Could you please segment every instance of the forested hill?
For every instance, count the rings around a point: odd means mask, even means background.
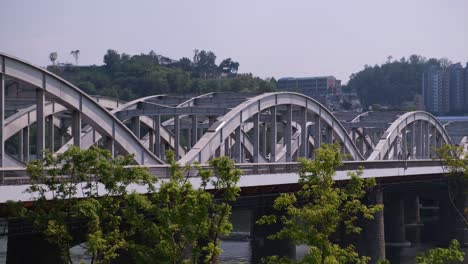
[[[216,56],[213,52],[195,50],[193,58],[182,58],[176,61],[160,55],[152,51],[147,54],[143,54],[131,56],[124,53],[120,54],[114,50],[108,50],[104,57],[104,66],[78,66],[67,64],[63,64],[48,66],[49,70],[70,81],[89,94],[110,96],[124,100],[129,100],[145,96],[159,94],[199,94],[209,92],[266,92],[275,90],[277,82],[273,79],[264,80],[251,74],[238,74],[239,63],[227,58],[216,64]]]
[[[391,108],[401,109],[402,103],[406,101],[413,101],[415,95],[422,93],[422,73],[431,65],[451,64],[445,59],[427,59],[424,57],[416,55],[411,55],[408,59],[402,58],[399,60],[393,60],[390,56],[385,64],[380,65],[370,66],[365,65],[362,71],[351,75],[348,83],[344,89],[348,91],[356,91],[362,103],[365,108],[372,105],[377,104],[393,107]]]

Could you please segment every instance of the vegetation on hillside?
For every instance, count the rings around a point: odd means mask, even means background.
[[[153,51],[146,54],[135,55],[131,56],[124,53],[120,54],[110,48],[104,56],[104,65],[98,66],[50,65],[48,69],[76,85],[89,94],[109,96],[125,100],[129,100],[150,95],[171,93],[176,94],[197,94],[209,92],[256,92],[261,93],[275,90],[277,82],[273,79],[264,80],[251,74],[238,74],[240,64],[230,58],[225,59],[216,65],[216,56],[212,51],[196,50],[192,59],[184,57],[179,60],[173,60],[157,54]]]
[[[353,91],[357,92],[362,104],[366,108],[375,104],[389,106],[397,109],[401,109],[401,104],[406,101],[413,101],[415,95],[422,95],[422,73],[431,65],[446,65],[451,63],[445,59],[430,59],[417,55],[411,55],[408,59],[404,57],[399,60],[392,60],[391,56],[384,64],[372,66],[365,65],[363,70],[351,75],[348,83],[344,89],[348,91]]]

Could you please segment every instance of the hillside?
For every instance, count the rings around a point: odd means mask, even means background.
[[[120,54],[114,50],[108,50],[103,59],[105,64],[101,66],[48,65],[49,70],[70,81],[89,94],[110,96],[124,100],[129,100],[150,95],[170,93],[175,94],[199,94],[209,92],[250,92],[257,93],[272,91],[276,89],[276,81],[272,79],[264,80],[251,74],[238,74],[239,63],[227,58],[216,65],[216,56],[213,52],[195,50],[193,59],[185,58],[178,60],[173,60],[151,51],[147,54],[134,55]]]
[[[347,91],[355,91],[358,95],[364,108],[377,104],[396,109],[402,109],[402,103],[414,100],[415,95],[420,95],[422,90],[422,73],[431,65],[450,64],[446,59],[428,59],[424,57],[416,55],[412,55],[407,59],[403,57],[399,60],[392,60],[390,56],[385,64],[372,66],[365,65],[363,70],[351,75],[348,84],[343,88]]]

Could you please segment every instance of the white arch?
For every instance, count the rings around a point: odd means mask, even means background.
[[[284,105],[293,105],[303,107],[317,115],[334,130],[337,136],[351,155],[354,160],[363,160],[362,156],[342,125],[330,111],[314,99],[298,93],[282,92],[278,93],[266,93],[249,99],[238,106],[219,119],[217,123],[217,127],[207,132],[196,144],[179,162],[183,165],[197,161],[201,163],[207,162],[212,156],[215,151],[233,131],[243,123],[254,115],[273,106]]]
[[[374,160],[382,160],[389,151],[393,142],[394,142],[400,132],[411,124],[416,121],[426,121],[431,125],[436,128],[437,132],[442,136],[443,141],[447,144],[451,144],[450,138],[447,132],[438,120],[431,114],[427,112],[419,111],[415,111],[413,112],[409,112],[402,115],[396,120],[395,120],[382,136],[375,148],[367,160],[371,161]]]
[[[69,109],[78,111],[99,133],[110,137],[128,153],[135,155],[135,161],[139,164],[162,164],[162,161],[142,145],[129,129],[108,111],[100,105],[88,95],[75,86],[61,78],[43,69],[29,63],[8,55],[0,53],[1,73],[6,76],[18,79],[28,83],[34,86],[38,89],[44,90],[46,94],[50,95],[58,102]]]

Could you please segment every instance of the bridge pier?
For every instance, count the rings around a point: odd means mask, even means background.
[[[440,199],[440,220],[439,224],[441,229],[439,241],[442,245],[446,245],[453,239],[457,239],[462,247],[468,247],[468,229],[466,223],[466,214],[464,214],[464,210],[468,207],[468,196],[464,191],[463,186],[450,186],[449,192],[445,192]]]
[[[291,259],[295,259],[296,255],[296,250],[295,246],[291,244],[289,240],[272,240],[267,238],[268,236],[280,231],[282,227],[281,223],[277,223],[270,225],[257,225],[256,222],[258,220],[264,215],[275,214],[275,211],[271,208],[256,208],[252,210],[251,238],[252,237],[251,245],[252,251],[251,259],[251,263],[260,263],[263,258],[274,255],[287,257]]]
[[[382,260],[386,258],[384,223],[384,211],[382,210],[375,214],[373,220],[369,220],[363,219],[362,222],[363,227],[361,234],[359,234],[358,242],[356,246],[360,254],[371,257],[370,263],[373,264],[377,263],[378,260]],[[382,190],[376,188],[369,192],[367,196],[368,198],[368,204],[383,204],[383,194]]]
[[[387,259],[389,259],[391,263],[400,263],[402,258],[401,254],[403,248],[410,247],[411,243],[406,240],[405,213],[405,207],[404,200],[401,193],[389,193],[386,198],[385,209],[384,213],[385,215],[385,227],[386,247]]]
[[[409,194],[405,202],[405,214],[406,218],[405,222],[406,230],[406,237],[411,244],[416,244],[416,245],[421,243],[421,230],[423,226],[420,215],[420,199],[418,195],[414,194]]]

